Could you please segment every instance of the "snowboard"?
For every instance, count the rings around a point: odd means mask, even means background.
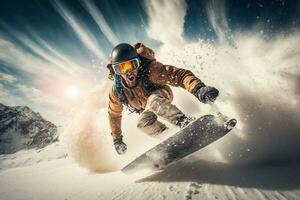
[[[229,120],[227,118],[220,115],[216,116],[212,115],[205,115],[192,122],[184,128],[179,131],[175,134],[141,155],[126,166],[122,170],[123,173],[128,174],[132,174],[140,170],[144,169],[157,170],[162,169],[168,165],[185,157],[201,149],[224,136],[233,129],[237,122],[234,118]]]

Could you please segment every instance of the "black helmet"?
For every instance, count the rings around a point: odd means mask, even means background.
[[[138,55],[135,48],[129,44],[125,43],[121,43],[114,47],[111,54],[111,60],[112,64],[114,64],[122,62],[138,57]]]

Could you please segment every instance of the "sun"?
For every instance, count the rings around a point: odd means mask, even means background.
[[[78,87],[76,86],[69,86],[67,89],[67,96],[72,99],[75,99],[79,97],[80,92]]]

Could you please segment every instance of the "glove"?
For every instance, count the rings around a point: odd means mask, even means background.
[[[127,149],[127,145],[122,141],[122,138],[119,138],[114,140],[114,145],[116,150],[119,155],[125,154]]]
[[[219,93],[218,89],[208,86],[202,85],[200,86],[195,88],[195,91],[193,93],[199,100],[200,102],[205,103],[214,102],[218,96],[219,94]]]

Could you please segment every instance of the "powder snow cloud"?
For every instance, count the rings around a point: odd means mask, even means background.
[[[300,158],[300,149],[298,145],[300,141],[299,130],[300,113],[299,106],[300,102],[299,91],[299,83],[300,69],[299,65],[300,57],[300,50],[295,47],[300,45],[300,35],[292,31],[286,35],[278,34],[272,38],[266,39],[258,28],[247,32],[232,32],[229,28],[226,16],[226,1],[218,2],[212,0],[207,3],[206,11],[210,22],[218,38],[213,43],[202,40],[195,42],[188,42],[182,34],[184,17],[186,13],[186,7],[174,2],[168,2],[169,6],[177,9],[170,18],[164,16],[164,5],[158,7],[159,3],[147,4],[150,18],[148,30],[157,34],[150,34],[153,39],[157,39],[163,43],[157,56],[163,63],[172,64],[179,67],[183,67],[191,70],[203,80],[206,84],[214,86],[220,90],[221,94],[215,105],[202,105],[190,96],[191,101],[186,101],[186,95],[184,91],[175,89],[175,101],[179,107],[192,115],[200,116],[209,113],[215,113],[219,111],[227,115],[238,119],[238,125],[234,131],[223,140],[219,146],[213,146],[211,151],[205,152],[216,156],[223,161],[242,163],[296,159]],[[171,38],[165,38],[158,34],[165,23],[167,32],[176,29],[174,37],[171,33]],[[175,48],[169,44],[180,40],[181,48]]]

